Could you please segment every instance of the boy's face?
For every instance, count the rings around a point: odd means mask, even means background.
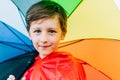
[[[65,33],[62,32],[60,24],[57,16],[54,17],[46,19],[42,19],[40,20],[34,21],[31,23],[29,32],[30,36],[31,39],[35,48],[39,53],[41,58],[43,58],[48,55],[55,51],[57,48],[61,39],[64,39]]]

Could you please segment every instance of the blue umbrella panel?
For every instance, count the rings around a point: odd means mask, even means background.
[[[0,22],[0,35],[1,33],[0,38],[0,62],[4,62],[2,61],[12,58],[21,54],[30,52],[34,50],[34,48],[32,44],[32,43],[29,38],[24,35],[10,26],[5,23],[1,21]]]

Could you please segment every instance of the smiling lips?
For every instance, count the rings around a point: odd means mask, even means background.
[[[40,46],[42,45],[38,46],[42,48],[47,48],[51,46],[52,45],[46,45]]]

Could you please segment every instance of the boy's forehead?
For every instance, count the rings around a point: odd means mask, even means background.
[[[57,17],[52,17],[50,18],[45,18],[33,21],[33,23],[32,21],[30,26],[33,28],[36,28],[40,26],[44,26],[55,27],[60,27],[60,23]]]
[[[55,18],[55,21],[59,21],[59,19],[57,15],[56,16],[48,17],[43,18],[35,20],[31,22],[31,26],[33,24],[40,24],[44,22],[45,21],[50,20],[54,20]]]

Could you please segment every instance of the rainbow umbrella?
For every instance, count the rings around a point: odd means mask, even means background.
[[[116,39],[120,39],[119,35],[120,33],[118,26],[120,26],[118,21],[119,21],[120,18],[119,13],[115,4],[112,0],[92,0],[94,1],[88,0],[84,1],[80,0],[63,0],[65,1],[59,0],[53,0],[55,1],[62,5],[68,13],[68,31],[67,36],[63,42],[66,42],[72,40],[78,39],[95,38],[103,38]],[[35,50],[29,38],[28,34],[26,30],[25,16],[25,14],[28,8],[33,4],[41,0],[1,0],[0,3],[0,8],[1,12],[0,14],[0,32],[1,34],[4,33],[4,35],[0,35],[0,64],[7,64],[7,61],[11,60],[11,59],[15,61],[15,60],[11,58],[18,58],[17,56],[23,55],[26,56],[26,53],[31,53],[31,55],[33,55],[32,52],[33,51]],[[80,58],[86,61],[92,65],[96,68],[100,70],[111,77],[112,79],[119,80],[114,70],[111,70],[109,66],[104,66],[104,67],[96,63],[102,64],[103,63],[98,61],[102,59],[97,59],[97,60],[97,62],[92,62],[90,57],[86,57],[89,56],[93,56],[96,57],[96,54],[93,54],[89,55],[89,53],[87,53],[85,57],[83,54],[79,55],[79,53],[75,55],[75,56]],[[113,64],[117,67],[116,70],[120,70],[118,68],[118,64]],[[106,65],[110,65],[110,62],[105,60],[106,64],[108,62],[109,64]],[[113,62],[117,60],[112,60],[111,63],[115,63]],[[110,56],[106,56],[107,60],[109,57]],[[1,80],[3,79],[0,75]],[[117,12],[115,13],[113,15],[113,12]],[[113,53],[110,54],[114,56],[115,57],[113,54]],[[1,26],[5,26],[3,27],[1,27]],[[95,60],[96,60],[96,58],[94,58]],[[112,27],[115,26],[114,28]],[[84,57],[79,57],[82,56]],[[18,78],[20,77],[19,75]]]

